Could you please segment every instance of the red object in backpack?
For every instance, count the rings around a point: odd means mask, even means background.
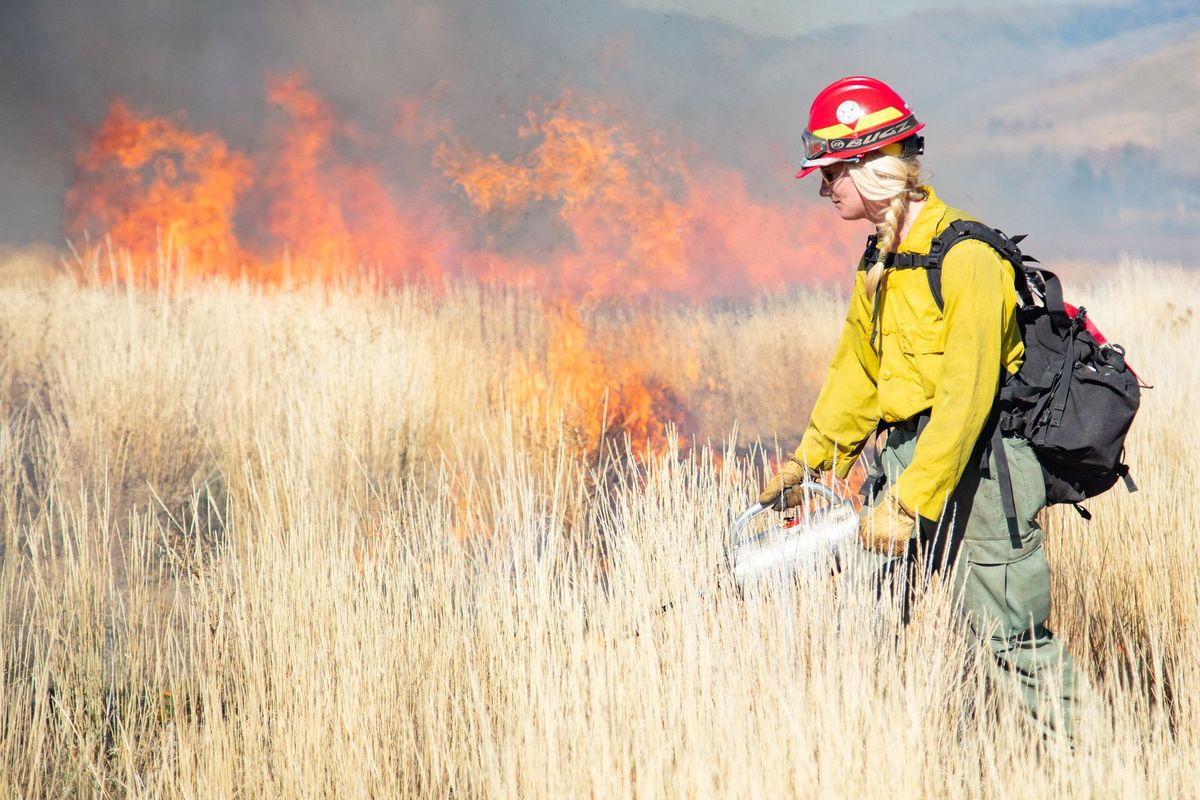
[[[1099,330],[1093,323],[1090,317],[1085,315],[1085,327],[1088,333],[1095,339],[1097,343],[1102,345],[1107,344],[1107,340]],[[1079,312],[1078,308],[1064,301],[1063,305],[1068,315],[1071,319],[1076,319]]]

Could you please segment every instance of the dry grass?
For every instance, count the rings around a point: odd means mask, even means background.
[[[810,575],[791,592],[743,603],[721,585],[716,567],[730,512],[746,504],[762,466],[728,445],[736,419],[741,440],[793,445],[829,356],[844,300],[808,293],[739,308],[594,311],[584,319],[613,360],[631,352],[693,412],[695,430],[725,452],[722,470],[698,447],[685,457],[618,454],[599,471],[578,417],[596,412],[598,398],[536,366],[546,360],[555,317],[531,296],[461,287],[438,298],[422,292],[288,291],[267,295],[247,286],[213,285],[166,293],[25,283],[0,289],[0,509],[4,526],[0,589],[4,637],[0,786],[5,796],[382,797],[1181,796],[1200,769],[1200,642],[1195,627],[1200,549],[1196,426],[1187,423],[1200,382],[1195,352],[1200,280],[1183,271],[1131,263],[1094,283],[1083,300],[1155,384],[1130,443],[1140,493],[1102,498],[1089,525],[1058,511],[1049,515],[1057,626],[1092,678],[1077,750],[1042,741],[1024,727],[1009,693],[985,689],[976,657],[950,629],[946,598],[934,591],[906,630],[867,593]]]

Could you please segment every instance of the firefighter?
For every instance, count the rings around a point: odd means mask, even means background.
[[[875,240],[859,264],[847,317],[827,376],[799,447],[761,492],[760,503],[782,509],[801,503],[802,493],[791,488],[830,469],[844,479],[872,434],[886,430],[886,441],[866,480],[860,533],[864,547],[894,556],[892,574],[904,582],[907,608],[912,588],[934,572],[952,581],[959,615],[968,636],[990,648],[993,677],[1017,682],[1030,720],[1042,731],[1070,733],[1077,709],[1075,667],[1061,640],[1046,625],[1050,607],[1050,573],[1036,516],[1045,503],[1045,487],[1037,457],[1026,440],[1005,435],[1002,440],[1006,464],[998,465],[989,431],[1002,370],[1012,375],[1021,366],[1024,350],[1016,318],[1017,299],[1012,266],[987,244],[966,240],[948,251],[942,265],[942,307],[935,301],[926,269],[903,268],[901,254],[928,254],[932,240],[954,220],[971,218],[942,201],[919,177],[923,126],[898,94],[880,80],[852,76],[830,84],[813,101],[804,140],[806,156],[797,179],[819,170],[821,191],[844,221],[868,220],[876,226]],[[1001,471],[1008,471],[1016,524],[1002,507]]]

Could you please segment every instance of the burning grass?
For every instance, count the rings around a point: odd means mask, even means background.
[[[654,295],[692,298],[747,297],[787,281],[837,283],[851,254],[845,243],[805,209],[805,202],[776,206],[753,197],[740,174],[703,156],[693,144],[674,140],[620,105],[568,92],[554,102],[532,99],[523,123],[512,123],[517,152],[504,156],[467,142],[436,110],[436,98],[399,98],[393,131],[371,130],[343,117],[297,74],[267,77],[261,135],[242,150],[215,131],[200,130],[182,113],[167,116],[135,108],[118,98],[75,156],[75,179],[65,199],[66,228],[87,265],[108,244],[132,255],[117,277],[151,286],[161,280],[157,267],[167,261],[189,280],[217,275],[274,284],[294,279],[339,282],[354,264],[388,282],[438,287],[463,277],[486,284],[531,286],[552,294],[600,298]]]
[[[788,594],[742,603],[723,588],[716,569],[731,510],[742,508],[763,476],[750,442],[793,446],[830,354],[844,300],[817,290],[733,307],[548,305],[530,292],[462,286],[380,291],[328,288],[273,290],[220,282],[147,290],[65,283],[0,288],[2,548],[0,603],[5,624],[0,777],[6,796],[967,796],[1181,795],[1200,766],[1194,698],[1200,690],[1196,611],[1200,504],[1190,495],[1198,437],[1187,420],[1200,375],[1183,342],[1194,340],[1200,283],[1188,273],[1128,263],[1080,298],[1153,384],[1129,447],[1140,493],[1102,498],[1089,525],[1064,512],[1049,514],[1057,625],[1093,680],[1076,753],[1026,731],[1006,689],[987,691],[974,659],[952,633],[946,597],[933,592],[910,627],[898,631],[888,608],[834,581],[808,580]]]

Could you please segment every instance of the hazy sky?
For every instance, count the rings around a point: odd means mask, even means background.
[[[757,35],[788,38],[809,35],[847,26],[869,26],[892,21],[899,21],[922,12],[941,12],[952,13],[957,10],[985,8],[998,13],[1025,13],[1050,7],[1087,6],[1116,6],[1121,4],[1110,0],[1042,0],[1036,3],[1025,0],[992,0],[988,2],[967,2],[963,0],[896,0],[873,3],[817,3],[792,0],[758,0],[752,3],[730,2],[726,0],[622,0],[626,5],[655,12],[684,15],[717,21],[731,27]]]
[[[967,3],[938,0],[846,4],[763,0],[750,4],[703,0],[353,0],[349,2],[208,0],[2,0],[0,24],[0,243],[62,242],[61,200],[72,175],[71,155],[117,94],[149,112],[171,115],[185,108],[191,125],[222,132],[237,146],[252,147],[261,130],[263,78],[267,73],[298,70],[350,120],[386,131],[396,96],[434,94],[457,130],[481,146],[505,147],[532,95],[555,96],[565,90],[622,100],[650,124],[742,174],[762,202],[788,203],[815,193],[817,187],[792,180],[809,101],[821,86],[845,74],[870,73],[894,83],[929,127],[926,162],[942,195],[1008,231],[1032,233],[1031,248],[1050,255],[1115,259],[1121,252],[1198,263],[1200,215],[1200,3],[1169,0],[1138,2]]]

